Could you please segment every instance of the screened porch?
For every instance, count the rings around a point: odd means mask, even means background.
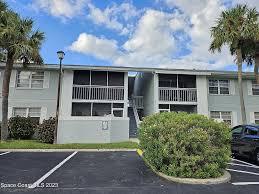
[[[179,102],[197,102],[197,95],[196,80],[196,76],[194,75],[187,75],[167,74],[159,74],[159,99],[160,101]]]
[[[75,100],[116,100],[114,101],[120,100],[124,100],[124,72],[114,72],[104,71],[76,70],[75,72],[74,70],[73,87],[73,91],[72,98]]]

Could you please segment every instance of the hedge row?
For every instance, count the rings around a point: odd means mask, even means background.
[[[54,118],[50,118],[46,120],[44,120],[42,124],[39,124],[29,117],[28,118],[24,117],[17,116],[9,119],[8,123],[9,137],[13,139],[31,139],[36,133],[36,137],[40,142],[47,143],[53,143],[54,139],[54,132],[56,124],[56,119]]]

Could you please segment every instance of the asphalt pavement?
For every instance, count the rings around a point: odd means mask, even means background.
[[[176,183],[170,182],[159,177],[150,170],[136,152],[30,152],[12,152],[10,153],[0,153],[0,193],[40,193],[44,194],[57,193],[136,193],[151,193],[202,194],[235,193],[254,194],[259,193],[259,167],[246,161],[234,159],[229,163],[228,169],[232,176],[231,182],[217,185],[193,185]]]

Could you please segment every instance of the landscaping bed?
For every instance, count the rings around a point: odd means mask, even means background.
[[[138,146],[138,144],[134,142],[125,142],[113,143],[93,144],[77,144],[79,143],[71,144],[54,144],[42,143],[36,140],[8,140],[10,141],[0,142],[0,149],[136,149]]]

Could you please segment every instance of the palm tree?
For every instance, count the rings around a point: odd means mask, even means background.
[[[258,70],[259,66],[259,42],[252,40],[247,40],[242,46],[242,57],[244,62],[246,62],[247,66],[250,67],[254,66],[254,73],[256,81],[259,85],[259,74]]]
[[[257,85],[258,83],[259,85],[259,41],[257,41],[256,40],[255,47],[255,56],[254,71]],[[259,37],[259,35],[257,36]],[[257,39],[259,40],[259,38]]]
[[[42,64],[43,61],[39,53],[40,47],[44,39],[44,33],[37,30],[33,32],[33,20],[29,19],[22,19],[19,15],[8,9],[4,3],[0,0],[0,7],[5,7],[5,13],[0,15],[0,48],[6,51],[7,55],[7,59],[6,63],[3,77],[2,92],[2,117],[1,136],[1,140],[6,140],[8,136],[8,130],[7,126],[8,116],[8,104],[9,88],[11,72],[12,71],[14,62],[19,59],[23,59],[23,66],[27,66],[31,60],[36,64]]]
[[[242,65],[244,53],[245,46],[244,46],[247,41],[255,41],[259,29],[258,24],[258,14],[255,8],[250,9],[245,5],[238,5],[231,9],[222,12],[220,16],[217,20],[216,25],[211,28],[211,34],[212,40],[209,51],[214,52],[216,51],[221,52],[222,45],[227,45],[231,52],[231,54],[235,56],[238,69],[238,81],[239,91],[241,110],[242,122],[243,124],[247,123],[245,108],[244,102],[242,80]]]

